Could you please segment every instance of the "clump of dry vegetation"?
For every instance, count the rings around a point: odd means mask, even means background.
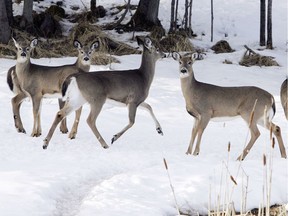
[[[159,42],[164,52],[181,51],[191,52],[195,51],[195,49],[187,36],[183,34],[179,33],[175,33],[171,34],[168,34],[167,36],[160,40],[160,42]]]
[[[142,52],[135,48],[130,46],[126,44],[112,39],[105,33],[102,30],[99,26],[90,24],[88,22],[84,22],[77,25],[72,29],[68,37],[64,37],[57,39],[40,39],[36,49],[35,49],[33,54],[33,58],[41,58],[46,57],[50,58],[54,57],[71,56],[77,56],[77,50],[73,46],[73,40],[76,39],[80,41],[84,45],[89,45],[95,41],[95,40],[99,40],[100,44],[99,50],[96,52],[92,58],[92,64],[108,64],[112,62],[120,62],[115,58],[110,55],[113,55],[139,54]],[[0,44],[0,57],[12,58],[16,56],[16,49],[12,40],[12,38],[7,45],[3,44]],[[29,45],[32,38],[28,33],[18,30],[14,30],[14,35],[18,36],[16,37],[17,41],[23,44]]]
[[[226,40],[221,40],[219,41],[214,45],[210,48],[217,54],[220,53],[227,53],[234,52],[234,51]]]
[[[142,52],[124,43],[114,40],[111,38],[104,32],[102,30],[99,26],[90,24],[88,22],[84,22],[74,27],[71,32],[70,37],[69,35],[70,40],[77,39],[82,42],[83,40],[83,43],[91,43],[96,40],[96,39],[100,41],[100,50],[98,51],[105,53],[109,53],[113,55],[120,55],[135,54],[139,54]]]
[[[251,66],[279,66],[279,64],[275,61],[273,57],[269,56],[263,56],[257,53],[245,45],[246,51],[243,56],[240,62],[239,63],[240,65],[248,67]]]

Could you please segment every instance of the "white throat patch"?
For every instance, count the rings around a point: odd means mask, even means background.
[[[188,72],[184,73],[181,73],[180,71],[180,78],[186,78],[190,76]]]

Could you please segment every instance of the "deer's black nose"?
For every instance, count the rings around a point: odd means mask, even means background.
[[[186,68],[181,68],[180,72],[183,73],[187,73],[188,72]]]
[[[22,52],[21,55],[22,57],[26,57],[26,53],[24,52]]]
[[[90,58],[86,57],[85,56],[84,61],[89,61],[89,59]]]

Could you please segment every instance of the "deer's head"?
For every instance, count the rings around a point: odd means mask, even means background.
[[[187,53],[183,55],[182,55],[177,52],[173,52],[172,55],[173,59],[179,62],[180,79],[181,78],[185,78],[193,74],[193,71],[192,66],[195,61],[195,53]]]
[[[91,57],[94,52],[99,46],[100,45],[99,41],[96,41],[91,44],[89,48],[89,46],[82,46],[82,45],[78,40],[74,40],[73,44],[76,49],[77,47],[78,53],[78,61],[83,65],[90,65],[91,63]]]
[[[145,36],[144,38],[137,36],[136,38],[139,46],[143,46],[144,52],[148,52],[151,56],[152,55],[155,60],[155,61],[161,58],[165,58],[166,56],[166,55],[159,47],[159,46],[152,42],[151,38],[149,36]]]
[[[29,46],[23,46],[19,45],[17,41],[13,38],[12,38],[14,42],[14,44],[17,49],[17,62],[22,63],[23,63],[30,60],[31,53],[32,51],[36,46],[38,42],[37,38],[35,38],[31,41]]]

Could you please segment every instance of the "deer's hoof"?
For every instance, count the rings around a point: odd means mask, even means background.
[[[156,131],[159,132],[157,133],[163,136],[163,132],[161,128],[159,127],[157,129],[156,127]]]
[[[24,128],[20,129],[21,128],[17,128],[17,130],[19,133],[23,133],[26,134],[26,132]]]
[[[72,133],[72,135],[70,132],[69,137],[71,139],[75,139],[76,138],[76,134]]]
[[[118,138],[118,136],[116,135],[114,135],[111,140],[111,144],[113,144]]]

